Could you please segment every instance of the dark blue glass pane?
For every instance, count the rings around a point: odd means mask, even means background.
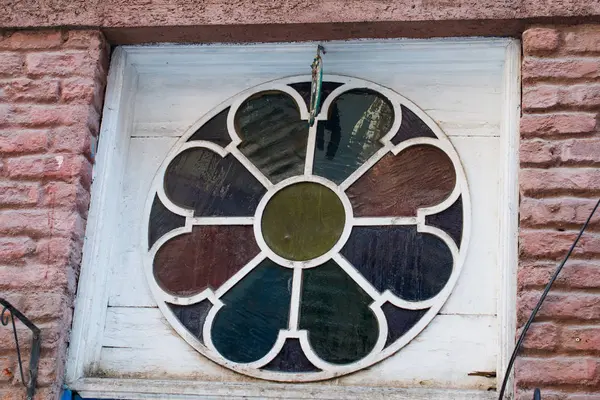
[[[399,297],[409,301],[420,301],[428,299],[440,292],[450,277],[453,267],[453,260],[451,252],[445,243],[434,235],[417,232],[416,226],[354,226],[349,239],[342,250],[344,257],[357,268],[366,279],[379,291],[389,290]]]
[[[304,100],[308,109],[310,109],[311,86],[311,82],[299,82],[301,83],[290,84],[289,86],[296,90],[300,94]],[[343,83],[329,82],[322,82],[321,95],[321,102],[319,106],[318,112],[320,112],[322,105],[326,98],[330,95],[332,91],[343,85]]]
[[[276,341],[280,330],[288,327],[292,274],[293,270],[279,266],[270,260],[265,260],[260,264],[221,298],[225,305],[218,312],[213,323],[211,335],[213,343],[218,351],[226,358],[235,362],[246,363],[258,360],[268,353]]]
[[[275,358],[263,367],[263,369],[267,370],[283,372],[313,372],[320,371],[320,369],[316,367],[308,360],[301,347],[299,339],[292,338],[288,338],[280,352]]]
[[[157,196],[155,196],[151,210],[148,234],[149,248],[162,236],[172,230],[185,225],[185,217],[173,213],[165,207]]]
[[[368,355],[375,345],[379,334],[379,329],[377,320],[369,305],[373,302],[372,298],[353,281],[334,261],[330,260],[323,265],[303,271],[303,283],[300,314],[300,329],[306,329],[311,347],[319,357],[328,362],[335,364],[345,364],[357,361]]]
[[[426,313],[429,309],[419,310],[411,310],[399,308],[388,302],[387,302],[382,305],[382,310],[386,317],[388,325],[388,333],[386,343],[386,347],[392,344],[412,328]]]
[[[318,122],[313,173],[339,184],[343,181],[378,150],[382,147],[380,139],[389,132],[394,121],[393,106],[385,97],[373,91],[364,89],[356,89],[345,92],[335,99],[328,111],[328,120]]]
[[[460,249],[462,239],[463,227],[463,210],[462,197],[458,197],[458,199],[447,209],[437,214],[426,216],[426,224],[440,229],[448,233]]]
[[[194,216],[252,216],[259,202],[266,190],[258,180],[232,155],[228,155],[224,158],[210,150],[203,148],[193,148],[181,152],[169,165],[165,173],[164,183],[165,193],[174,204],[194,211]]]
[[[436,138],[436,137],[432,130],[415,114],[405,106],[401,105],[402,118],[401,125],[397,133],[391,140],[395,145],[406,140],[419,137],[423,137]]]
[[[222,147],[226,147],[231,142],[231,138],[227,129],[227,118],[230,108],[228,107],[208,121],[197,130],[187,141],[202,140],[209,141],[219,145]]]
[[[204,344],[203,331],[204,322],[213,304],[208,300],[204,300],[195,304],[185,306],[166,303],[176,317],[186,328],[191,334],[198,338],[200,342]]]

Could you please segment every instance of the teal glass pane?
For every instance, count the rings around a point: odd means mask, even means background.
[[[217,350],[228,360],[240,363],[246,363],[258,360],[268,353],[275,343],[281,329],[287,329],[289,314],[292,276],[293,270],[282,267],[269,260],[265,260],[220,298],[225,304],[216,315],[213,324],[211,334],[212,341]]]
[[[289,177],[302,174],[304,169],[308,135],[308,122],[300,119],[300,111],[294,99],[286,93],[278,91],[267,91],[256,94],[244,102],[237,111],[235,117],[235,124],[236,130],[242,141],[238,147],[243,154],[268,178],[275,184]]]
[[[394,113],[392,104],[381,94],[365,89],[355,89],[344,93],[337,97],[328,110],[328,120],[318,122],[313,173],[337,183],[341,183],[360,166],[382,147],[380,139],[390,131],[394,121]]]
[[[379,329],[377,320],[369,305],[373,302],[372,298],[357,285],[334,261],[330,260],[323,265],[303,271],[303,283],[300,313],[300,329],[308,330],[308,338],[311,346],[317,355],[325,361],[335,364],[345,364],[357,361],[368,355],[375,345],[379,334]]]

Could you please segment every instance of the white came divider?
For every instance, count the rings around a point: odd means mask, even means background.
[[[156,170],[182,134],[206,112],[233,95],[264,82],[288,76],[306,74],[316,46],[311,43],[290,44],[183,46],[130,46],[119,48],[113,57],[96,172],[88,233],[100,214],[114,229],[87,236],[68,364],[67,383],[87,396],[138,399],[163,398],[161,392],[174,399],[230,397],[279,397],[299,392],[291,385],[276,384],[239,375],[208,360],[186,343],[166,322],[148,288],[142,265],[144,250],[139,248],[144,205]],[[518,89],[514,89],[514,69],[505,67],[519,57],[518,47],[512,39],[451,39],[335,42],[326,44],[325,74],[349,75],[379,83],[410,99],[434,119],[450,139],[463,164],[471,194],[471,239],[463,269],[453,292],[437,317],[411,343],[389,358],[357,373],[321,383],[308,384],[315,398],[333,398],[326,388],[334,385],[339,399],[368,394],[393,399],[494,399],[496,379],[481,375],[500,373],[511,347],[505,338],[510,337],[514,310],[498,306],[514,287],[511,271],[516,265],[500,265],[499,260],[510,260],[516,248],[502,238],[514,234],[517,207],[502,207],[503,202],[515,202],[508,192],[516,183],[515,148],[516,127],[504,119],[518,115]],[[89,248],[105,249],[109,253],[95,258]],[[106,164],[118,159],[121,172]],[[109,199],[117,197],[119,204],[108,208]],[[124,106],[122,92],[126,93],[128,103]]]

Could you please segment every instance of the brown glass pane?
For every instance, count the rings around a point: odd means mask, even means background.
[[[392,104],[385,97],[378,93],[367,89],[356,89],[345,92],[335,99],[328,110],[328,120],[318,122],[313,173],[339,184],[343,181],[378,150],[382,147],[380,140],[392,127],[394,120],[394,113]]]
[[[357,361],[368,355],[375,345],[379,334],[379,326],[376,318],[370,306],[374,300],[348,276],[334,261],[331,260],[317,267],[303,270],[303,279],[299,327],[308,331],[308,340],[313,350],[322,359],[333,364],[345,364]]]
[[[169,303],[166,303],[176,317],[190,333],[196,337],[203,345],[204,343],[203,331],[204,323],[212,306],[212,303],[206,299],[198,303],[189,305],[177,305]]]
[[[273,196],[266,205],[261,222],[263,236],[268,246],[277,254],[290,260],[301,261],[312,259],[322,255],[333,247],[340,237],[344,227],[345,219],[345,211],[340,199],[332,190],[318,183],[302,182],[284,188]]]
[[[259,253],[259,249],[255,241],[252,226],[194,226],[191,233],[178,236],[166,242],[158,251],[154,260],[154,276],[161,287],[166,291],[175,295],[186,296],[196,294],[207,288],[217,289]]]
[[[462,239],[463,227],[463,209],[462,198],[459,196],[457,200],[447,209],[437,214],[429,215],[425,217],[426,224],[440,229],[448,233],[460,249]]]
[[[418,145],[407,148],[396,156],[390,153],[385,156],[348,189],[347,193],[353,206],[355,216],[416,216],[417,209],[437,205],[449,196],[455,186],[456,174],[451,160],[444,152],[436,147],[428,145]]]
[[[400,127],[397,133],[391,140],[395,145],[406,140],[419,137],[437,138],[429,126],[415,114],[405,106],[401,105],[402,118]]]
[[[266,190],[258,180],[231,154],[223,158],[207,148],[192,148],[182,152],[172,160],[165,173],[164,184],[165,193],[172,202],[179,206],[194,210],[194,216],[253,216],[259,202]]]
[[[231,138],[227,129],[227,118],[230,108],[228,107],[201,126],[187,141],[201,140],[210,141],[223,147],[227,146],[231,142]]]
[[[296,90],[302,97],[308,109],[310,109],[311,86],[311,82],[299,82],[301,83],[290,84],[289,86]],[[334,90],[343,85],[343,83],[329,82],[322,82],[321,93],[321,104],[319,105],[318,112],[320,112],[322,104],[331,93]]]
[[[293,338],[287,338],[280,352],[276,357],[262,368],[266,370],[284,372],[313,372],[320,371],[320,369],[314,366],[305,355],[300,343],[299,339]]]
[[[380,293],[389,290],[397,296],[408,301],[420,301],[428,299],[438,294],[448,282],[453,269],[453,258],[449,248],[440,238],[431,234],[417,232],[416,226],[355,226],[341,253]]]
[[[185,225],[185,217],[173,213],[165,207],[158,197],[159,196],[155,196],[151,210],[149,223],[148,236],[149,243],[148,245],[149,249],[160,237],[174,229]]]
[[[242,140],[239,149],[271,182],[276,183],[289,177],[302,174],[304,170],[305,159],[308,136],[308,122],[300,119],[300,112],[294,99],[286,93],[278,91],[268,91],[256,94],[244,102],[237,111],[235,117],[235,124],[237,132]]]

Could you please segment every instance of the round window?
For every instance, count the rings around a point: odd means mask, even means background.
[[[311,381],[327,379],[368,367],[401,349],[436,316],[455,284],[465,255],[468,236],[469,199],[467,184],[459,158],[451,143],[431,118],[404,97],[380,85],[350,77],[330,76],[323,84],[323,102],[314,124],[309,128],[310,78],[296,77],[270,82],[237,95],[201,118],[179,141],[158,170],[147,203],[145,232],[146,274],[155,299],[168,322],[196,350],[221,365],[250,376],[280,381]]]

